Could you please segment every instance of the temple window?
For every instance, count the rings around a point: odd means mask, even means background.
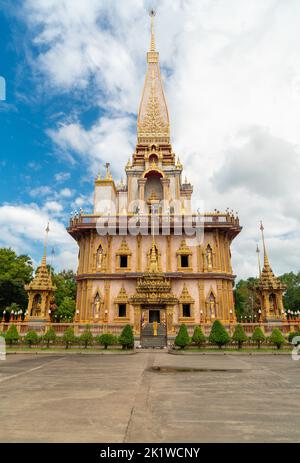
[[[184,238],[181,242],[180,248],[176,251],[177,257],[177,261],[178,271],[188,271],[192,272],[193,271],[192,266],[192,251],[187,244]]]
[[[191,317],[191,304],[189,303],[184,303],[182,307],[183,317]]]
[[[118,316],[119,318],[126,317],[126,307],[127,307],[126,303],[119,303],[118,306]]]
[[[189,255],[181,255],[181,267],[186,268],[190,267],[189,266]]]
[[[126,239],[124,238],[121,243],[119,248],[116,254],[116,270],[119,271],[130,270],[131,264],[131,254],[132,254],[128,246]]]
[[[126,255],[121,255],[120,258],[120,267],[123,268],[127,268],[128,266],[128,256]]]

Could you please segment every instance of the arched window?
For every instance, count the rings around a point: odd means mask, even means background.
[[[42,299],[40,294],[36,294],[33,299],[32,309],[31,312],[31,316],[38,316],[41,312],[41,303]]]
[[[277,304],[276,295],[273,293],[271,293],[269,297],[270,309],[270,311],[274,312],[275,315],[277,312]]]

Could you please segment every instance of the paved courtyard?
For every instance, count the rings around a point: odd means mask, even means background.
[[[1,421],[0,442],[210,442],[300,442],[300,361],[293,361],[289,355],[225,355],[177,356],[164,353],[149,352],[132,355],[8,355],[6,361],[0,361],[0,413]]]

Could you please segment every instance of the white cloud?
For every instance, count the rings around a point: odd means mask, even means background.
[[[56,174],[55,175],[54,177],[57,182],[63,182],[69,180],[70,176],[70,173],[68,172],[60,172]]]
[[[74,191],[68,188],[63,188],[65,189],[60,190],[59,195],[60,196],[64,198],[69,198],[73,196],[74,192]]]
[[[46,196],[47,195],[51,194],[52,192],[51,188],[48,186],[43,185],[45,186],[40,186],[32,189],[29,191],[29,195],[32,197]]]
[[[44,206],[44,209],[47,210],[52,211],[54,213],[58,213],[62,211],[63,210],[63,206],[59,203],[56,201],[47,201]]]
[[[45,234],[45,229],[48,222],[50,222],[50,230],[48,242],[48,256],[50,255],[50,249],[54,247],[56,254],[53,263],[57,270],[65,268],[77,269],[77,254],[78,250],[75,242],[68,234],[63,223],[60,222],[44,209],[40,208],[34,204],[28,205],[5,205],[0,207],[0,226],[1,230],[0,241],[0,247],[12,247],[18,254],[29,254],[37,265],[40,262],[43,251],[43,245]],[[50,263],[52,257],[47,257]]]
[[[159,2],[156,26],[157,43],[164,75],[169,75],[165,85],[169,106],[174,149],[184,163],[187,175],[195,186],[195,196],[204,198],[207,209],[232,207],[240,212],[243,233],[234,241],[233,252],[234,266],[239,276],[248,276],[257,272],[255,247],[258,236],[258,223],[261,218],[265,223],[271,262],[278,273],[291,269],[298,270],[300,229],[298,180],[299,175],[300,115],[300,30],[299,25],[300,1],[279,2],[275,0],[243,2],[239,0],[185,0],[164,0]],[[52,92],[77,91],[91,103],[104,107],[107,112],[89,129],[85,129],[78,120],[65,120],[54,130],[48,131],[51,138],[63,151],[76,153],[95,174],[103,162],[109,160],[119,177],[133,147],[132,114],[137,112],[145,70],[145,55],[149,41],[149,21],[146,14],[149,4],[140,0],[113,1],[27,0],[25,17],[30,26],[39,54],[37,65]]]

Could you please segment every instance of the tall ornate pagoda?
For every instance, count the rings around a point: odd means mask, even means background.
[[[24,287],[28,294],[28,304],[25,321],[43,321],[45,322],[50,321],[51,312],[54,305],[55,299],[54,299],[56,288],[52,283],[52,279],[47,267],[47,260],[46,256],[47,244],[47,239],[49,231],[49,223],[46,229],[46,233],[44,245],[44,251],[41,264],[37,269],[34,279],[27,285]]]
[[[143,344],[143,333],[151,333],[151,325],[157,322],[160,332],[165,330],[166,336],[171,337],[180,324],[185,323],[191,327],[204,322],[211,323],[217,318],[227,323],[234,321],[233,280],[230,247],[232,241],[241,230],[238,217],[230,212],[194,213],[192,209],[193,186],[186,180],[182,180],[183,166],[174,154],[170,140],[170,120],[160,72],[159,55],[155,48],[154,15],[152,11],[150,49],[147,55],[147,70],[138,115],[136,148],[125,168],[126,180],[117,184],[112,177],[109,164],[106,164],[106,172],[103,178],[98,174],[94,187],[94,209],[92,214],[77,213],[71,218],[68,232],[77,241],[79,248],[79,257],[77,279],[77,299],[76,322],[108,324],[116,330],[128,323],[133,324],[136,337],[140,336]],[[185,229],[178,234],[178,225],[186,221],[193,226],[201,221],[202,239],[193,240]],[[114,224],[104,232],[99,225],[106,222]]]
[[[262,237],[264,260],[264,264],[261,271],[260,260],[259,261],[259,280],[256,289],[260,302],[262,315],[262,319],[267,322],[277,321],[281,321],[286,318],[283,303],[283,294],[287,287],[275,276],[269,263],[265,242],[264,233],[264,229],[262,221],[260,227]]]

